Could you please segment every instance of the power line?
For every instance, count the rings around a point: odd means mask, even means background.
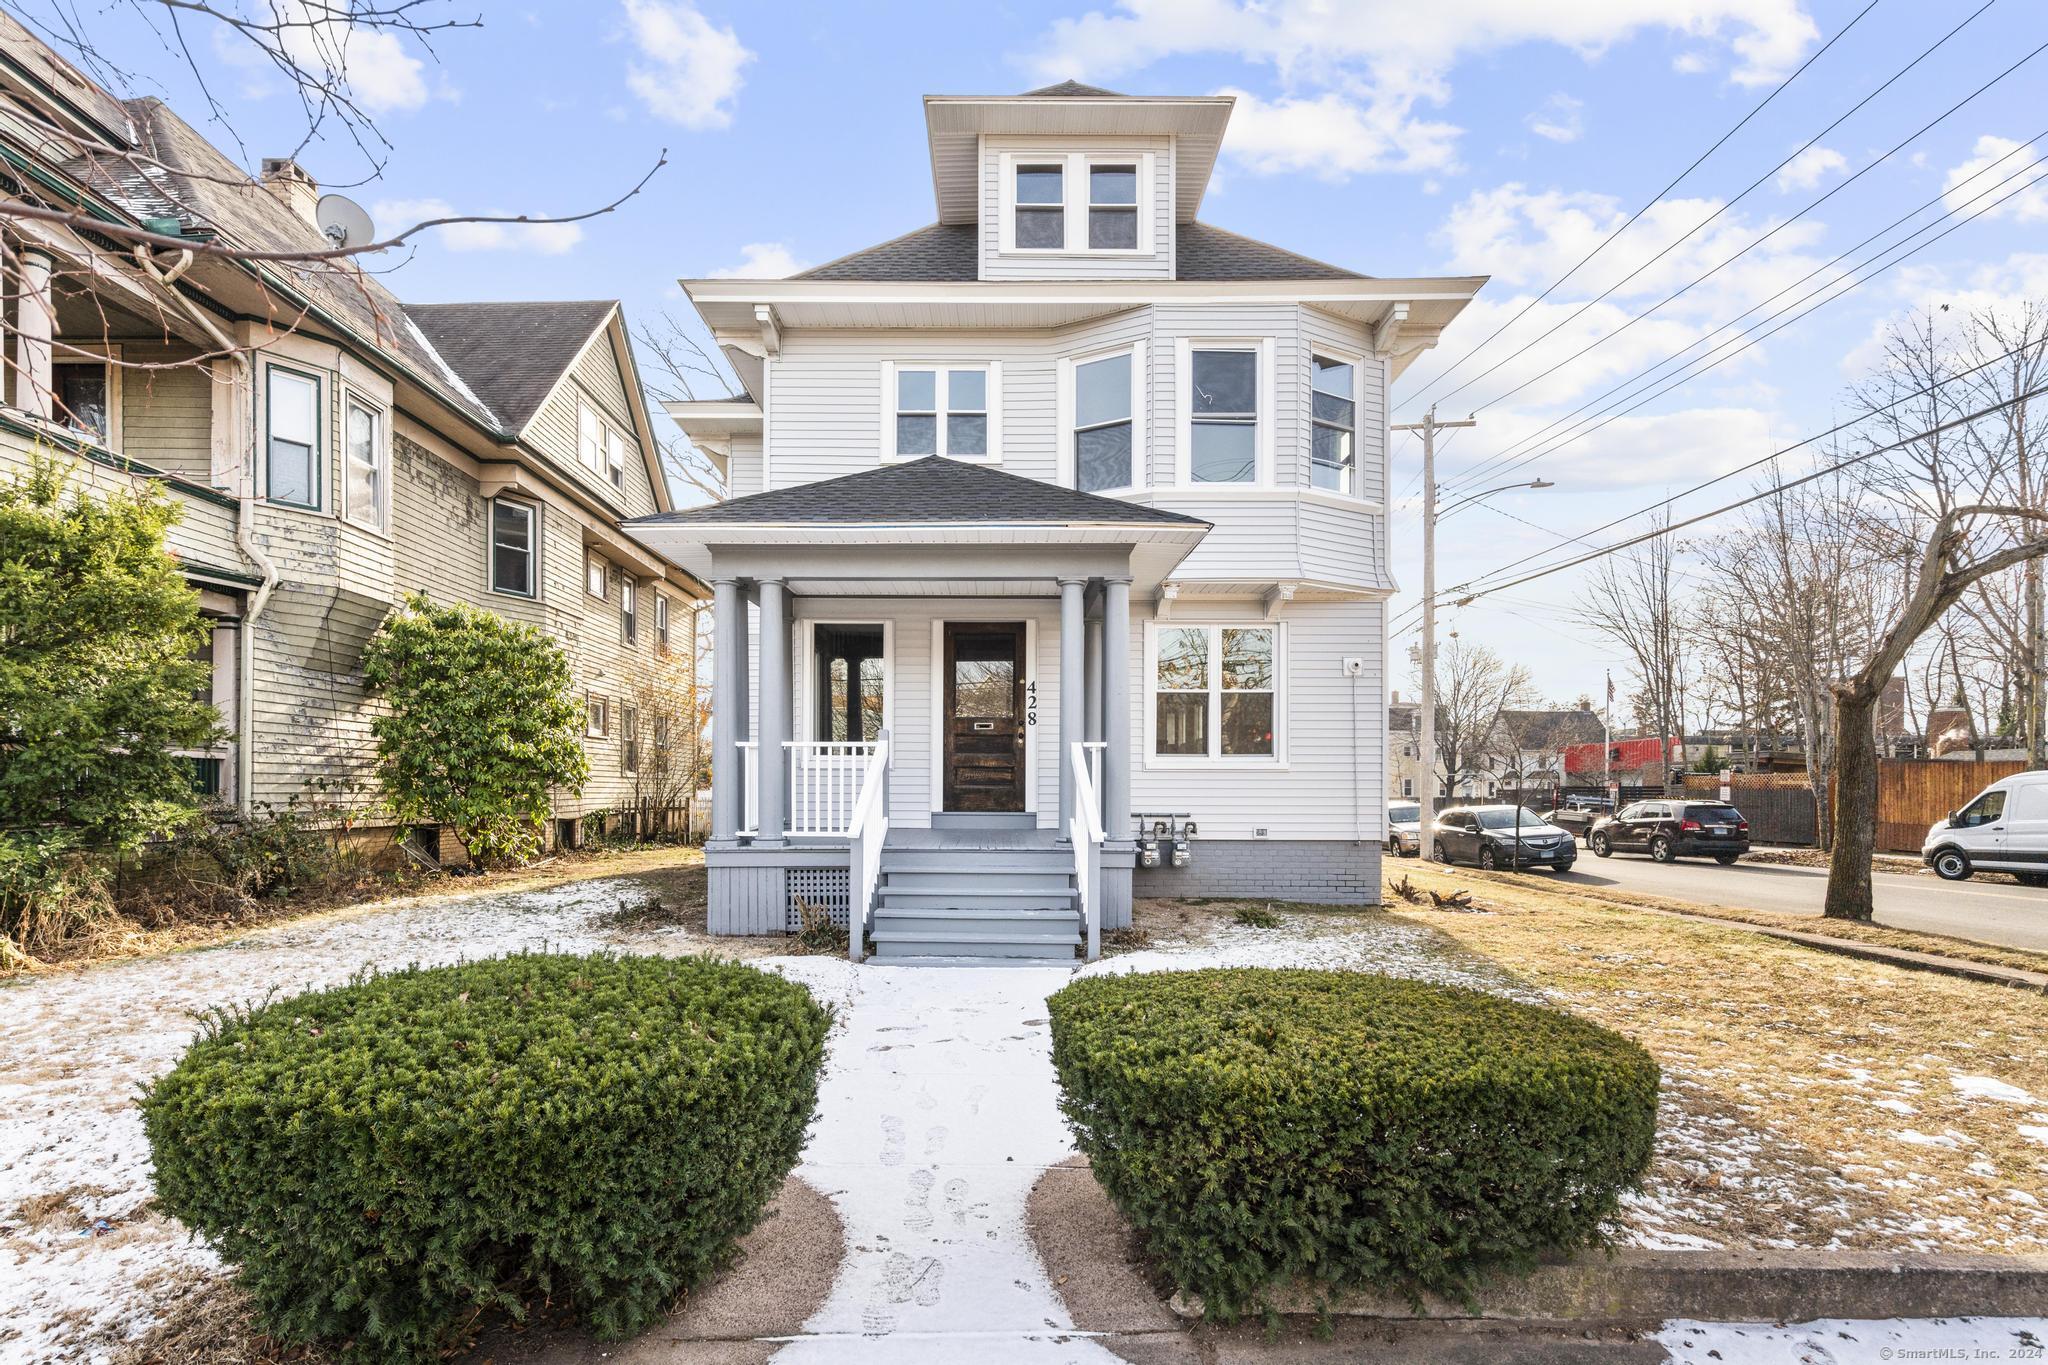
[[[1682,358],[1691,349],[1840,260],[1840,255],[1774,295],[1708,332],[1678,352],[1617,385],[1513,444],[1489,459],[1444,482],[1444,488],[1450,492],[1483,479],[1508,474],[1588,436],[1725,363],[1944,239],[1949,234],[1984,216],[2048,178],[2048,172],[2013,188],[1995,201],[1968,213],[1934,236],[1902,251],[1903,244],[1929,231],[1959,210],[1952,210],[1891,245],[1854,264],[1844,276],[1827,281],[1777,311],[1740,330],[1698,358],[1683,363],[1690,372],[1667,378],[1651,378],[1657,371]],[[2045,155],[1966,202],[1972,205],[2048,161]],[[1562,433],[1529,453],[1515,457],[1516,451],[1532,442],[1542,442],[1546,433],[1567,421],[1580,429]],[[1590,406],[1636,385],[1644,386],[1585,417],[1578,417]],[[1854,274],[1890,250],[1900,253],[1858,277]],[[1801,310],[1800,305],[1829,290],[1836,292]],[[1781,318],[1786,320],[1764,332],[1758,330]]]
[[[1412,397],[1415,402],[1472,359],[1586,265],[1674,189],[1715,152],[1768,106],[1876,6],[1879,0],[1871,1],[1828,40],[1683,170],[1598,243],[1590,251],[1503,324],[1450,367],[1433,378]]]

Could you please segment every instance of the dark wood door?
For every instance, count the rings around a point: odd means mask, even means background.
[[[949,623],[945,626],[943,672],[944,808],[949,811],[1023,812],[1026,729],[1024,650],[1025,628],[1022,623]]]

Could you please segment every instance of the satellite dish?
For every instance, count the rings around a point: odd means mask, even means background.
[[[316,206],[316,220],[323,233],[336,247],[347,248],[361,247],[375,240],[373,222],[365,210],[345,196],[330,193],[320,196]]]

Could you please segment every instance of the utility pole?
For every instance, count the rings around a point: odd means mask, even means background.
[[[1434,820],[1437,795],[1435,734],[1436,726],[1437,692],[1435,673],[1435,537],[1438,492],[1434,466],[1435,435],[1438,430],[1476,426],[1474,419],[1439,423],[1434,404],[1421,422],[1395,425],[1392,430],[1421,432],[1423,444],[1423,556],[1422,665],[1420,713],[1420,746],[1429,779],[1429,799],[1424,803],[1419,824],[1419,858],[1426,861],[1434,858]]]

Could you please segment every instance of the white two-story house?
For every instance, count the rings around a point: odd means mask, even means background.
[[[670,407],[691,438],[729,464],[730,501],[629,521],[629,532],[713,586],[716,616],[710,926],[719,933],[781,932],[811,908],[849,917],[855,954],[1072,957],[1130,918],[1132,897],[1193,894],[1341,902],[1377,901],[1386,773],[1387,385],[1471,299],[1482,279],[1375,279],[1200,223],[1196,217],[1233,107],[1230,97],[1139,98],[1068,83],[1014,97],[928,97],[925,104],[938,222],[784,280],[684,280],[683,286],[746,389],[740,398]]]

